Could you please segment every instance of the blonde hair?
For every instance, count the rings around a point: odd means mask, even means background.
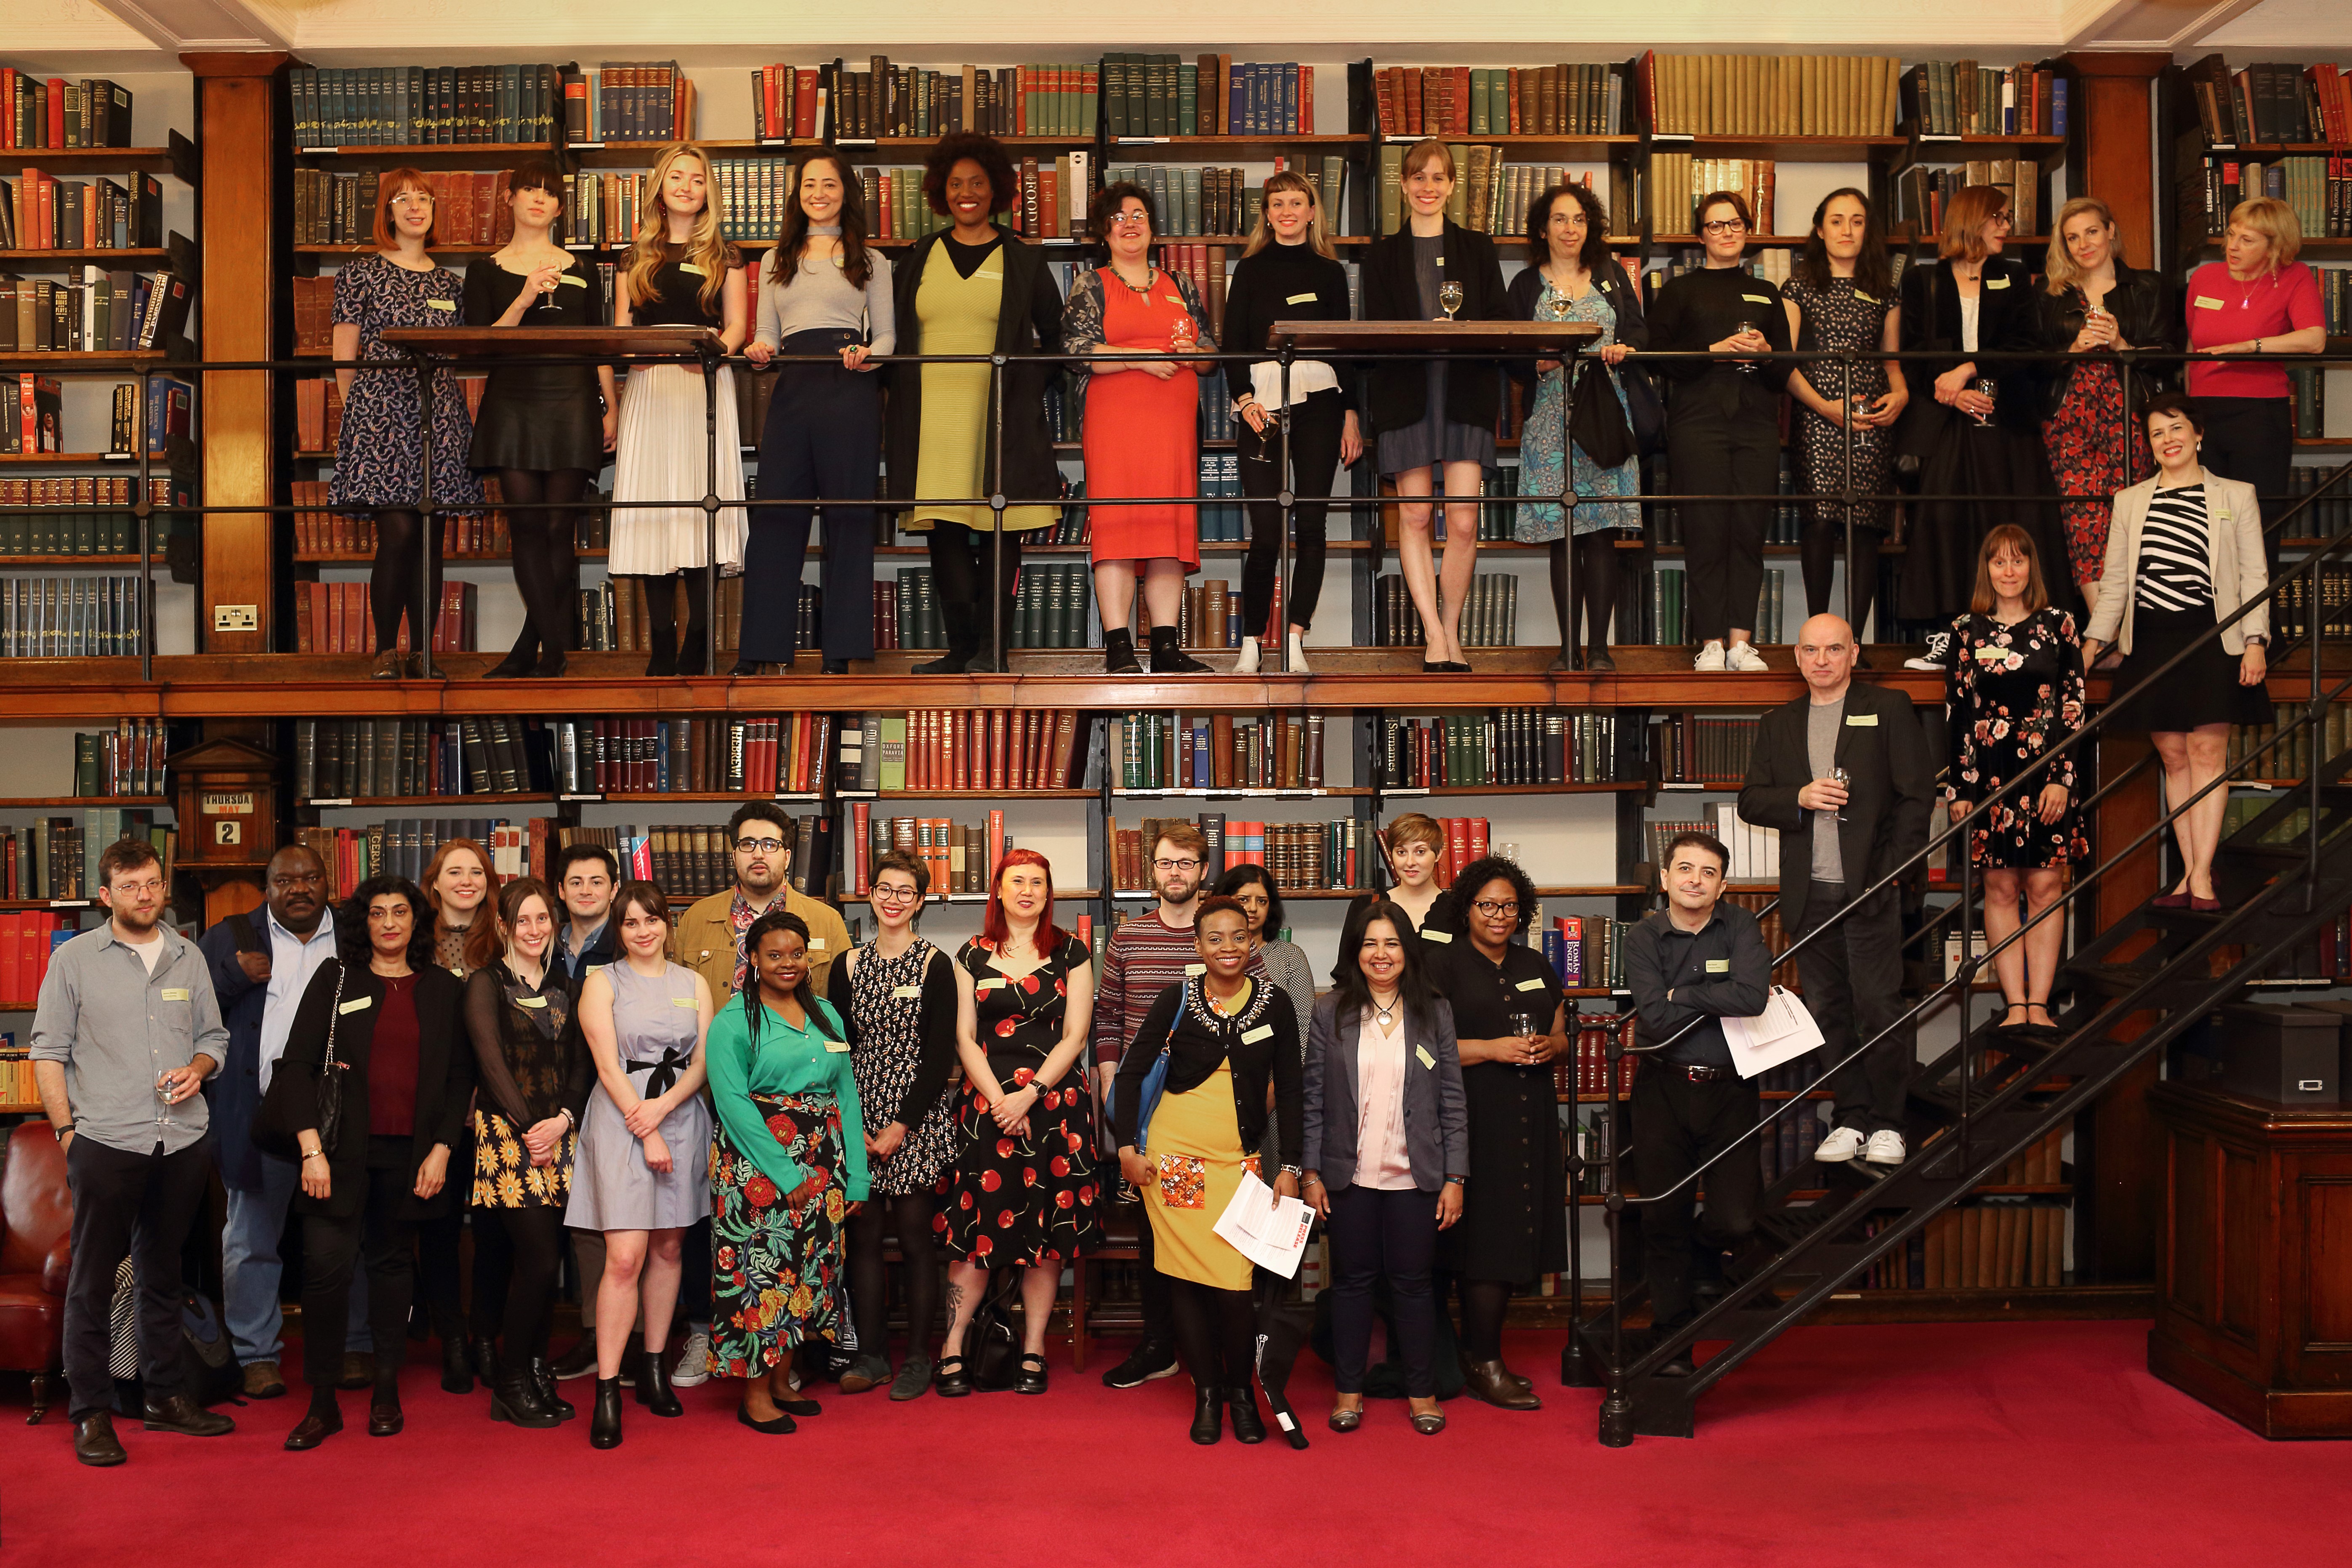
[[[700,163],[706,178],[704,204],[686,243],[686,260],[700,267],[705,276],[698,295],[706,313],[715,309],[731,263],[732,248],[725,237],[720,190],[707,153],[697,144],[677,142],[662,148],[646,179],[645,193],[625,270],[628,297],[633,308],[647,302],[656,295],[656,276],[665,263],[668,227],[663,189],[668,169],[686,157]]]
[[[2229,213],[2228,226],[2242,226],[2265,236],[2270,243],[2270,266],[2273,273],[2294,263],[2303,242],[2302,227],[2294,208],[2287,202],[2273,197],[2258,197],[2241,202]]]
[[[1322,203],[1313,184],[1295,170],[1279,170],[1268,176],[1262,188],[1265,199],[1279,192],[1295,192],[1306,195],[1310,205],[1305,242],[1317,255],[1328,259],[1336,259],[1336,251],[1325,230]],[[1244,259],[1276,242],[1265,216],[1264,199],[1243,252]]]
[[[2095,216],[2110,232],[2110,262],[2120,266],[2124,263],[2122,242],[2114,216],[2105,203],[2095,197],[2080,196],[2065,202],[2053,220],[2048,243],[2045,270],[2047,290],[2054,296],[2063,294],[2085,276],[2075,263],[2064,238],[2065,228],[2073,220],[2083,216]]]
[[[1991,253],[1985,247],[1982,229],[1992,218],[2011,206],[2007,192],[1995,185],[1969,185],[1958,192],[1948,205],[1939,237],[1938,254],[1941,258],[1980,261]]]

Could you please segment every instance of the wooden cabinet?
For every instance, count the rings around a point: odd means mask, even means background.
[[[2165,1202],[2156,1322],[2149,1338],[2149,1367],[2158,1375],[2266,1437],[2352,1436],[2352,1105],[2292,1107],[2166,1081],[2148,1096],[2165,1143]]]

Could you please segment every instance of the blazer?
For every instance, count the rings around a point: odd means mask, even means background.
[[[386,990],[372,969],[357,969],[343,979],[340,1014],[335,1000],[341,959],[320,964],[298,1006],[284,1056],[274,1071],[269,1097],[273,1121],[293,1128],[317,1128],[316,1077],[332,1023],[337,1059],[343,1066],[341,1133],[330,1156],[331,1196],[322,1203],[296,1191],[295,1212],[348,1218],[359,1213],[370,1141],[368,1085],[373,1031]],[[455,1149],[462,1139],[475,1084],[474,1053],[461,1016],[462,983],[446,971],[429,964],[415,971],[419,1053],[409,1181],[437,1142]],[[453,1168],[450,1179],[432,1200],[406,1199],[404,1217],[424,1218],[447,1212],[461,1174]]]
[[[1432,1015],[1424,1019],[1408,1009],[1403,1019],[1407,1056],[1403,1114],[1409,1160],[1414,1184],[1421,1191],[1435,1193],[1448,1175],[1467,1175],[1469,1155],[1465,1102],[1450,1004],[1433,999]],[[1308,1034],[1304,1069],[1304,1114],[1298,1163],[1303,1170],[1316,1171],[1328,1194],[1352,1186],[1357,1164],[1359,1011],[1340,1016],[1341,994],[1335,991],[1318,999]],[[1435,1066],[1424,1066],[1419,1055],[1425,1049]]]
[[[1859,892],[1926,847],[1936,793],[1926,738],[1909,700],[1899,691],[1856,681],[1848,686],[1834,758],[1852,775],[1839,844],[1847,889]],[[1818,814],[1798,805],[1798,792],[1816,778],[1807,746],[1811,700],[1810,692],[1762,716],[1738,800],[1738,816],[1748,823],[1780,829],[1783,915],[1790,932],[1802,931],[1811,873],[1811,835]]]
[[[1915,390],[1904,417],[1900,449],[1914,455],[1925,454],[1946,422],[1970,417],[1935,400],[1932,381],[1971,357],[1962,347],[1961,300],[1948,260],[1937,259],[1906,268],[1899,285],[1900,310],[1899,347],[1904,351],[1938,353],[1944,358],[1903,362],[1906,380]],[[1985,352],[2033,350],[2042,346],[2037,334],[2037,289],[2025,265],[2004,255],[1987,258],[1979,288],[1979,349]],[[2032,362],[2011,361],[1980,367],[1997,383],[1994,420],[2003,426],[2038,436],[2042,409],[2038,372]]]
[[[2116,283],[2105,298],[2104,306],[2116,318],[2121,338],[2137,351],[2179,347],[2181,331],[2180,317],[2170,289],[2160,273],[2115,262]],[[2057,295],[2040,286],[2033,290],[2035,345],[2045,350],[2066,351],[2084,326],[2087,302],[2079,289],[2070,287]],[[2042,414],[2045,418],[2055,414],[2063,403],[2082,357],[2069,353],[2063,362],[2046,363],[2039,371],[2042,385]],[[2131,403],[2135,411],[2164,388],[2169,374],[2147,361],[2137,361],[2131,377]]]
[[[1367,321],[1421,321],[1426,319],[1421,305],[1409,223],[1369,246],[1361,271],[1362,318]],[[1448,218],[1443,230],[1442,251],[1448,280],[1462,284],[1465,300],[1454,315],[1460,321],[1508,320],[1507,300],[1493,237],[1461,227]],[[1370,419],[1375,431],[1403,430],[1419,423],[1426,413],[1427,380],[1423,361],[1386,359],[1373,364],[1369,402]],[[1455,361],[1446,381],[1446,420],[1492,429],[1500,406],[1500,380],[1484,361]]]
[[[264,1178],[259,1153],[252,1142],[251,1130],[260,1106],[259,1039],[268,984],[251,981],[237,958],[241,952],[270,952],[260,921],[268,918],[261,909],[215,921],[196,943],[206,963],[228,1037],[222,1068],[203,1084],[203,1091],[209,1106],[216,1163],[225,1186],[243,1192],[259,1192]]]
[[[2212,583],[2217,617],[2227,616],[2269,587],[2258,496],[2251,484],[2202,470],[2207,514],[2208,565]],[[2130,654],[2137,560],[2148,508],[2161,482],[2160,474],[2118,491],[2115,497],[2097,604],[2085,637]],[[2247,635],[2269,636],[2269,605],[2265,602],[2221,631],[2221,647],[2231,657],[2242,656]]]

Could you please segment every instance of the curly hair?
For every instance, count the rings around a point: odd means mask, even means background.
[[[383,873],[360,882],[350,897],[334,907],[336,952],[347,971],[367,969],[373,959],[373,948],[368,921],[369,908],[376,897],[395,896],[407,900],[412,914],[412,927],[406,957],[412,971],[430,967],[434,962],[434,922],[418,884],[404,877]]]
[[[926,162],[922,190],[933,212],[944,217],[950,216],[945,195],[946,181],[957,163],[969,160],[978,163],[991,184],[991,215],[1007,210],[1018,198],[1019,185],[1012,160],[996,138],[967,131],[943,136]]]
[[[1538,894],[1531,879],[1517,863],[1504,857],[1490,855],[1470,862],[1454,879],[1452,890],[1459,905],[1459,912],[1466,922],[1471,912],[1470,904],[1488,884],[1498,879],[1510,883],[1518,906],[1515,934],[1526,931],[1534,915]]]
[[[1143,207],[1153,241],[1160,239],[1160,228],[1156,203],[1148,188],[1133,180],[1121,180],[1109,184],[1097,194],[1089,208],[1089,226],[1106,257],[1112,217],[1120,211],[1125,202],[1131,197]]]
[[[1589,187],[1573,182],[1549,186],[1529,205],[1525,224],[1528,265],[1540,268],[1549,261],[1549,224],[1556,201],[1564,195],[1573,198],[1584,213],[1587,232],[1579,254],[1579,264],[1596,279],[1605,278],[1612,257],[1608,241],[1609,214],[1601,197]]]

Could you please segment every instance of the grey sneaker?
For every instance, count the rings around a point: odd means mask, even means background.
[[[906,1402],[919,1398],[929,1388],[933,1369],[930,1358],[911,1352],[901,1367],[891,1386],[889,1397],[893,1402]]]
[[[702,1385],[709,1377],[710,1338],[707,1328],[696,1328],[688,1335],[670,1379],[674,1387],[693,1387]]]

